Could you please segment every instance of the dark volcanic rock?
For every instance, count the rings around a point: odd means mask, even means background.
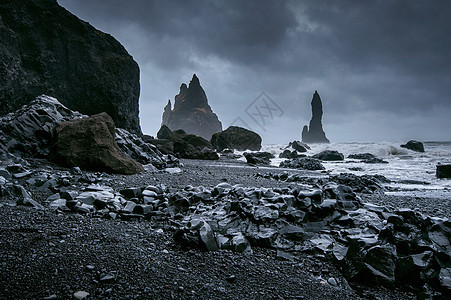
[[[54,0],[16,0],[14,1],[1,1],[0,6],[0,83],[0,115],[14,111],[40,94],[47,94],[57,98],[68,108],[89,115],[106,112],[112,117],[118,127],[126,129],[137,134],[141,134],[139,122],[139,68],[137,64],[120,43],[111,36],[96,29],[89,24],[82,21],[63,8]]]
[[[229,128],[223,131],[213,134],[211,140],[211,144],[219,151],[226,149],[235,149],[241,151],[247,150],[258,151],[261,149],[261,145],[262,141],[261,137],[256,133],[247,129],[235,126],[230,126]]]
[[[355,159],[360,159],[361,161],[362,162],[371,164],[382,163],[388,163],[388,162],[378,158],[373,155],[374,154],[368,153],[363,153],[359,154],[352,154],[348,156],[348,158]]]
[[[331,143],[326,137],[325,133],[322,127],[322,118],[323,112],[321,99],[317,91],[315,91],[311,104],[312,108],[312,118],[310,122],[309,126],[305,125],[302,132],[302,141],[306,143]]]
[[[411,140],[405,144],[399,146],[403,148],[404,148],[417,152],[425,152],[424,149],[423,143],[418,141],[412,140]]]
[[[451,178],[451,165],[444,165],[440,164],[436,166],[436,174],[437,178]]]
[[[313,154],[313,158],[316,158],[325,161],[339,161],[344,160],[344,155],[335,150],[325,150],[321,152],[314,155]]]
[[[319,159],[307,157],[303,157],[301,158],[297,158],[288,160],[281,162],[279,166],[285,168],[305,169],[308,170],[325,170],[324,166],[321,163]]]
[[[102,171],[113,173],[130,174],[135,174],[143,171],[143,167],[120,150],[115,140],[115,132],[113,120],[106,113],[102,113],[89,117],[60,123],[55,129],[55,139],[49,155],[49,159],[59,164],[70,167],[75,166],[89,170]]]
[[[302,142],[298,141],[294,141],[289,143],[289,147],[292,147],[293,149],[302,153],[302,152],[306,152],[308,151],[306,150],[311,148],[306,144]]]
[[[181,85],[179,94],[175,96],[174,108],[171,111],[171,105],[170,100],[164,109],[162,120],[162,125],[166,125],[171,130],[183,129],[187,133],[198,135],[208,140],[210,140],[213,134],[222,131],[222,125],[217,116],[212,110],[208,102],[205,92],[201,86],[198,77],[194,74],[188,88],[185,83]]]
[[[294,158],[305,157],[305,155],[303,154],[298,154],[296,150],[292,151],[288,150],[285,150],[281,153],[279,154],[279,158],[285,158],[290,159]]]
[[[58,123],[74,119],[84,117],[80,113],[72,111],[63,105],[56,99],[45,95],[41,95],[31,102],[18,110],[0,118],[0,145],[3,145],[3,150],[12,153],[21,153],[30,156],[46,157],[49,151],[49,147],[52,137],[54,128]]]
[[[247,163],[252,164],[262,164],[266,165],[270,164],[270,159],[275,157],[271,153],[265,152],[255,152],[253,153],[245,153],[243,154],[246,159]]]
[[[180,129],[172,132],[165,124],[160,129],[157,134],[158,139],[149,141],[164,153],[177,155],[182,158],[210,160],[217,160],[219,157],[210,142],[199,136],[192,134],[187,134],[185,131]]]

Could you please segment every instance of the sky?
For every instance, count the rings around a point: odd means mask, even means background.
[[[58,0],[59,4],[96,28],[112,35],[123,45],[140,66],[140,120],[143,133],[155,135],[160,126],[163,109],[169,99],[173,102],[181,83],[189,83],[194,73],[198,76],[207,96],[210,105],[221,121],[224,129],[231,125],[247,127],[261,135],[265,144],[283,144],[300,139],[302,128],[311,118],[311,102],[314,91],[318,91],[323,103],[323,128],[331,142],[370,141],[406,141],[412,139],[424,141],[451,141],[451,0],[392,0],[388,1],[334,0],[311,1],[273,0],[234,0],[222,1],[210,0],[188,1],[130,0]]]

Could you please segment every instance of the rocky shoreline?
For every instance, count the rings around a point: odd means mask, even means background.
[[[289,251],[279,251],[273,247],[258,247],[252,241],[252,253],[224,250],[210,252],[184,244],[173,237],[183,217],[176,214],[176,218],[139,217],[108,219],[91,212],[66,212],[62,209],[51,209],[48,197],[53,195],[56,190],[37,188],[33,179],[44,170],[59,176],[68,189],[74,190],[94,184],[112,187],[115,192],[133,187],[164,186],[170,191],[188,192],[190,187],[203,187],[211,189],[219,184],[241,185],[248,188],[283,189],[307,188],[305,183],[276,180],[262,175],[268,172],[282,172],[278,168],[264,167],[251,167],[235,160],[222,159],[214,161],[182,160],[183,168],[157,172],[154,168],[137,175],[111,175],[103,173],[81,172],[80,178],[91,179],[72,183],[69,176],[71,169],[62,168],[42,160],[29,160],[28,170],[32,170],[28,176],[11,179],[16,185],[22,185],[44,209],[35,209],[16,204],[16,198],[7,195],[2,198],[0,207],[1,243],[2,286],[0,296],[6,299],[28,298],[71,299],[78,291],[86,292],[93,298],[129,299],[151,298],[240,299],[244,297],[255,299],[352,299],[360,298],[375,299],[412,299],[419,292],[411,289],[389,289],[380,284],[370,286],[348,281],[329,256],[317,251],[298,251],[294,254]],[[381,194],[363,195],[364,200],[400,209],[403,202],[394,197]],[[449,215],[449,205],[436,206],[434,199],[414,199],[418,206],[442,216]],[[291,174],[301,174],[306,171],[292,170]],[[185,237],[189,237],[189,232],[185,232]]]

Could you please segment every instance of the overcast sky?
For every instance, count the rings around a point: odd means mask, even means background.
[[[265,144],[284,143],[300,138],[303,125],[308,124],[311,116],[310,104],[314,91],[318,90],[323,102],[323,126],[327,136],[332,142],[349,141],[362,141],[451,140],[451,0],[336,1],[281,1],[251,0],[221,1],[79,0],[57,0],[61,5],[80,18],[119,40],[139,64],[141,71],[140,115],[142,131],[154,136],[160,127],[163,108],[169,99],[173,100],[182,82],[189,83],[192,75],[196,73],[212,107],[225,128],[232,124],[248,126],[261,135]],[[250,117],[256,106],[262,106],[264,100],[272,107],[272,116],[263,119]],[[264,92],[263,99],[258,98]]]

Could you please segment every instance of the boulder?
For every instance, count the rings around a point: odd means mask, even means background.
[[[279,166],[283,168],[293,168],[297,169],[314,170],[325,170],[325,168],[318,159],[314,158],[307,157],[303,157],[301,158],[297,158],[288,160],[281,162]]]
[[[294,141],[289,143],[289,147],[291,147],[295,150],[302,153],[305,152],[306,152],[308,151],[306,150],[311,148],[306,144],[302,142],[298,141]]]
[[[305,157],[305,155],[303,154],[298,154],[296,150],[292,151],[288,150],[285,150],[281,153],[279,154],[279,158],[285,158],[290,159],[294,158]]]
[[[115,134],[114,123],[110,116],[105,113],[101,113],[87,118],[78,119],[60,123],[56,126],[54,142],[50,150],[49,159],[64,166],[71,167],[77,166],[89,170],[126,174],[135,174],[143,171],[143,167],[120,150],[115,140]]]
[[[1,1],[0,6],[0,86],[0,115],[15,111],[39,95],[46,93],[58,99],[68,108],[89,115],[106,112],[111,116],[117,126],[137,134],[141,134],[139,122],[139,97],[140,89],[138,65],[120,43],[110,35],[96,29],[87,22],[82,21],[61,6],[54,0],[16,0],[14,1]]]
[[[363,153],[359,154],[352,154],[348,156],[348,158],[353,159],[357,159],[361,160],[361,162],[372,164],[381,163],[388,163],[388,162],[378,158],[373,155],[374,154],[368,153]]]
[[[245,153],[243,154],[246,159],[247,163],[252,164],[258,164],[269,165],[270,163],[270,159],[275,157],[274,156],[274,155],[270,153],[266,152],[255,152],[253,153]]]
[[[344,160],[344,155],[335,150],[325,150],[312,156],[314,158],[316,158],[325,161],[339,161]]]
[[[223,131],[213,134],[213,135],[210,141],[214,148],[219,151],[223,151],[225,149],[233,149],[241,151],[248,150],[255,151],[259,151],[261,148],[262,139],[258,134],[250,130],[243,128],[235,126],[231,126]]]
[[[165,106],[162,118],[162,125],[166,125],[171,130],[183,129],[186,133],[193,134],[203,137],[205,139],[210,140],[214,133],[222,131],[222,125],[217,116],[212,110],[208,102],[205,92],[201,86],[198,77],[194,74],[188,88],[184,83],[181,85],[179,94],[175,96],[174,108],[172,110],[170,100],[166,106]]]
[[[451,178],[451,164],[438,164],[436,167],[436,177],[439,178]]]
[[[405,144],[399,146],[403,148],[404,148],[417,152],[425,152],[424,150],[424,146],[422,142],[413,140],[411,140]]]
[[[312,117],[310,121],[309,126],[305,125],[302,132],[302,141],[306,143],[331,143],[326,137],[325,133],[322,127],[322,118],[323,112],[321,99],[317,91],[315,91],[311,104],[312,108]]]

